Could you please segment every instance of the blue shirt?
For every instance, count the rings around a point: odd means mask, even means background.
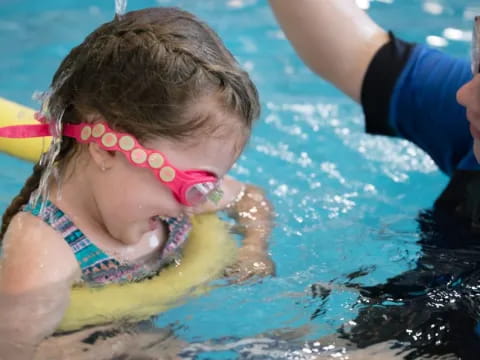
[[[453,174],[454,170],[479,170],[480,168],[473,154],[473,140],[469,130],[469,124],[466,118],[466,109],[456,102],[456,93],[460,87],[472,78],[469,62],[455,58],[423,45],[416,45],[398,78],[391,96],[388,120],[390,126],[397,135],[413,142],[429,154],[442,171],[449,175]]]

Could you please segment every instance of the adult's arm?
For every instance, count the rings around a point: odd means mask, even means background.
[[[282,28],[300,56],[313,71],[336,86],[363,106],[367,133],[402,137],[413,142],[429,154],[442,171],[450,175],[457,169],[469,170],[478,168],[472,150],[472,140],[464,109],[456,100],[456,93],[461,86],[471,79],[469,63],[425,46],[408,43],[381,29],[363,10],[359,9],[353,0],[270,0],[271,5]]]
[[[286,36],[305,63],[315,72],[323,78],[329,81],[356,101],[360,102],[362,82],[367,69],[373,57],[379,48],[389,40],[388,34],[351,0],[270,0],[271,7]]]

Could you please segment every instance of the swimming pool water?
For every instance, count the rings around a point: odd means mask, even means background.
[[[128,4],[127,10],[158,5],[179,6],[195,13],[215,28],[240,62],[251,74],[260,91],[263,110],[249,145],[231,173],[242,180],[255,183],[265,188],[278,213],[270,247],[272,256],[277,266],[277,276],[257,283],[219,288],[205,296],[193,299],[159,317],[158,325],[174,326],[177,335],[191,342],[211,341],[223,344],[235,344],[221,351],[198,350],[199,358],[234,358],[241,354],[239,340],[271,333],[278,329],[306,330],[300,339],[313,339],[332,332],[340,325],[355,316],[357,295],[352,291],[334,289],[326,299],[311,297],[310,286],[317,282],[341,285],[347,281],[348,274],[359,271],[366,273],[355,281],[368,285],[374,285],[413,266],[419,250],[416,217],[419,210],[430,206],[446,184],[447,178],[439,172],[431,160],[418,149],[404,141],[364,135],[362,110],[336,89],[311,73],[297,57],[277,25],[265,1],[257,0],[152,1],[140,0]],[[0,96],[31,106],[37,106],[31,98],[33,91],[45,89],[63,56],[89,32],[113,15],[114,1],[72,0],[49,0],[41,1],[0,0]],[[473,1],[412,0],[408,1],[383,0],[379,1],[357,1],[382,25],[410,41],[428,42],[456,56],[469,56],[469,41],[473,17],[480,9]],[[30,173],[31,164],[0,155],[0,210],[4,210]]]

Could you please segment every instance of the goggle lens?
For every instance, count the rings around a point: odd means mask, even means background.
[[[186,192],[185,197],[188,203],[193,206],[201,204],[208,200],[212,201],[214,204],[218,204],[223,195],[223,191],[219,187],[219,183],[208,182],[203,183],[198,183],[190,187]]]

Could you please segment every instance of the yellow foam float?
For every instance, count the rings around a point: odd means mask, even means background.
[[[222,275],[224,269],[234,261],[237,247],[226,226],[215,214],[196,215],[192,220],[193,229],[183,250],[183,258],[180,264],[167,267],[154,277],[143,281],[124,284],[111,284],[100,287],[74,286],[71,291],[70,304],[57,331],[71,331],[87,326],[107,323],[119,320],[138,321],[160,313],[183,302],[188,296],[201,294],[209,289],[209,282]],[[0,138],[0,151],[28,161],[37,161],[42,153],[47,150],[51,139],[47,138],[11,139]],[[13,125],[38,123],[33,116],[34,110],[0,97],[0,127]]]
[[[52,138],[48,137],[43,138],[13,139],[4,138],[0,138],[0,151],[22,159],[34,162],[38,161],[42,153],[47,150]],[[29,124],[38,124],[38,121],[33,118],[34,110],[24,106],[0,97],[0,127],[7,126]]]

